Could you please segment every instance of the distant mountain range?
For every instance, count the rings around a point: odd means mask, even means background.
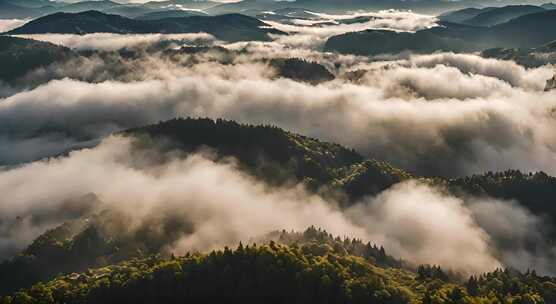
[[[410,10],[421,13],[436,14],[448,11],[472,7],[485,7],[489,6],[498,7],[506,5],[514,5],[523,4],[523,1],[515,1],[509,0],[505,1],[473,0],[449,1],[441,0],[416,0],[412,1],[394,0],[347,0],[343,1],[331,0],[307,0],[285,1],[261,0],[244,0],[240,2],[222,4],[209,8],[207,11],[213,14],[236,12],[243,12],[241,13],[279,9],[289,7],[302,8],[322,12],[341,12],[357,10],[374,10],[393,9]],[[529,1],[529,3],[541,5],[543,1]]]
[[[7,33],[11,35],[26,34],[58,33],[65,34],[81,34],[101,32],[108,33],[188,33],[206,32],[213,35],[219,39],[227,41],[270,40],[268,34],[285,34],[277,30],[265,27],[265,23],[254,18],[238,14],[230,14],[215,16],[196,16],[177,18],[168,18],[157,20],[136,20],[116,15],[106,14],[96,11],[89,11],[80,13],[57,13],[36,19]]]
[[[179,18],[195,16],[206,16],[207,14],[201,11],[189,10],[171,10],[167,11],[159,11],[146,13],[133,18],[139,20],[157,20],[169,18]]]
[[[421,53],[439,51],[452,51],[459,52],[480,51],[492,48],[529,48],[545,44],[556,40],[556,31],[552,30],[556,27],[556,10],[550,10],[521,16],[504,23],[489,27],[482,27],[446,22],[440,22],[438,27],[423,30],[413,33],[378,30],[370,30],[348,33],[329,38],[325,45],[325,50],[362,55],[374,55],[384,53],[397,53],[408,50]]]
[[[106,13],[117,14],[128,17],[135,17],[147,14],[152,13],[176,10],[184,10],[188,9],[193,10],[205,9],[214,6],[219,5],[220,3],[208,1],[182,0],[158,1],[149,2],[144,4],[123,4],[108,0],[99,0],[83,1],[72,3],[53,2],[45,0],[24,0],[20,2],[19,0],[0,0],[0,19],[16,18],[23,19],[35,18],[59,12],[76,13],[91,10],[97,10]]]
[[[231,13],[240,13],[253,16],[271,10],[277,10],[291,8],[300,8],[320,12],[343,12],[357,10],[399,9],[434,14],[472,7],[485,7],[490,6],[494,7],[523,3],[518,0],[506,0],[502,2],[494,0],[464,0],[458,1],[436,0],[416,0],[412,1],[394,0],[349,0],[339,2],[335,0],[307,0],[285,1],[263,0],[247,0],[231,3],[223,3],[210,0],[179,0],[151,1],[143,4],[131,3],[124,3],[108,0],[100,0],[72,1],[72,3],[50,1],[46,0],[0,0],[0,18],[16,18],[25,19],[34,18],[58,12],[71,12],[76,13],[94,9],[107,13],[117,14],[128,17],[135,17],[149,13],[172,10],[203,10],[207,13],[213,15]],[[552,9],[554,4],[544,4],[544,9]],[[540,5],[543,1],[528,1]]]
[[[551,10],[556,9],[556,4],[554,3],[544,3],[546,4],[542,4],[541,7],[546,8],[544,9]]]
[[[489,7],[480,9],[472,8],[465,9],[452,12],[441,15],[439,19],[443,21],[452,22],[476,26],[491,26],[504,23],[516,18],[524,15],[546,11],[547,9],[541,6],[523,5],[509,5],[511,6],[499,7]]]
[[[511,60],[519,64],[529,68],[542,66],[548,64],[556,64],[556,41],[536,48],[524,48],[520,49],[516,48],[495,48],[486,50],[481,53],[482,56],[488,58],[494,58],[504,60]]]

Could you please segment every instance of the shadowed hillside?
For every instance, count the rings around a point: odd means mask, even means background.
[[[398,53],[404,51],[413,51],[419,53],[427,53],[437,51],[448,51],[461,52],[480,51],[491,48],[529,48],[542,45],[556,40],[556,33],[552,29],[556,27],[556,9],[537,13],[529,14],[513,19],[508,22],[489,27],[478,27],[445,22],[440,22],[440,26],[411,33],[379,30],[370,30],[348,33],[329,38],[325,45],[326,50],[362,55],[373,55],[387,53]]]
[[[274,29],[260,28],[266,24],[254,18],[238,14],[232,14],[217,16],[196,16],[180,18],[168,18],[157,20],[136,20],[117,15],[105,14],[98,11],[87,11],[80,13],[58,13],[39,18],[9,32],[11,35],[20,34],[63,33],[68,34],[105,33],[118,33],[122,34],[129,33],[192,33],[205,32],[211,34],[220,39],[230,41],[259,40],[270,40],[267,34],[272,33],[277,34],[282,33]]]
[[[0,36],[0,66],[3,66],[0,70],[0,79],[7,81],[13,80],[25,75],[27,72],[37,68],[46,66],[54,62],[68,59],[75,55],[71,50],[53,44],[27,39],[5,36]]]

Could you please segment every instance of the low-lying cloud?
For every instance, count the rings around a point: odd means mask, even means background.
[[[535,268],[544,273],[552,273],[555,269],[550,260],[554,249],[546,245],[542,219],[532,215],[516,203],[485,198],[456,198],[444,191],[416,181],[403,182],[386,190],[375,197],[367,197],[346,210],[339,209],[335,203],[305,191],[302,186],[272,188],[239,170],[233,160],[214,161],[210,153],[202,152],[178,156],[161,162],[155,150],[137,149],[131,138],[109,137],[95,148],[76,151],[64,157],[41,161],[0,172],[0,187],[5,203],[0,205],[0,257],[7,257],[20,250],[45,230],[70,220],[87,218],[99,213],[104,214],[97,223],[100,230],[115,235],[125,236],[140,232],[161,242],[160,250],[180,254],[193,250],[203,251],[236,244],[278,229],[301,231],[314,224],[335,235],[353,237],[385,246],[389,253],[414,265],[434,264],[466,274],[490,271],[502,266],[510,266],[522,269]],[[119,215],[114,217],[101,213],[107,210]],[[537,250],[531,250],[530,242],[536,246]]]
[[[59,65],[35,72],[35,78],[61,78],[31,90],[13,95],[0,101],[0,137],[6,145],[17,147],[18,142],[36,140],[66,147],[68,142],[75,143],[92,140],[116,131],[181,116],[225,118],[247,123],[269,123],[307,135],[344,144],[372,157],[387,161],[418,174],[431,175],[459,176],[491,170],[520,169],[526,171],[544,170],[551,174],[556,174],[554,146],[556,141],[551,134],[555,124],[553,113],[556,92],[543,92],[543,84],[552,74],[551,68],[525,69],[511,62],[485,59],[472,55],[441,54],[418,56],[391,62],[358,64],[356,57],[342,57],[337,60],[345,67],[335,70],[340,79],[316,86],[278,78],[264,61],[257,61],[244,51],[234,55],[216,51],[199,55],[179,54],[174,59],[152,56],[120,62],[121,58],[111,62],[99,57],[66,67]],[[0,159],[5,163],[32,160],[12,149],[1,152]],[[357,81],[343,80],[350,71],[367,71]],[[333,65],[333,57],[317,57],[326,65]],[[33,151],[40,155],[44,146],[38,145]],[[81,80],[63,79],[64,74]]]
[[[0,19],[0,33],[3,33],[19,27],[29,22],[29,20],[13,19]]]
[[[316,195],[309,194],[300,186],[285,188],[270,188],[238,170],[233,162],[216,162],[207,154],[193,154],[161,163],[153,160],[154,151],[135,150],[129,138],[110,137],[95,148],[73,152],[66,157],[37,162],[0,173],[0,188],[6,203],[0,206],[0,251],[4,257],[19,250],[46,229],[57,225],[64,221],[86,217],[108,209],[121,215],[107,221],[105,229],[118,229],[109,233],[124,235],[147,229],[150,235],[165,233],[174,236],[161,249],[181,254],[191,250],[207,250],[235,244],[277,229],[302,230],[311,225],[322,227],[335,235],[354,237],[372,241],[385,246],[391,254],[401,257],[414,264],[429,263],[467,273],[493,270],[504,262],[498,258],[500,252],[493,246],[492,238],[511,237],[517,227],[504,230],[479,225],[489,213],[479,213],[482,217],[480,222],[475,221],[475,213],[462,200],[417,182],[402,183],[373,198],[367,198],[346,211],[339,210],[335,204]],[[509,205],[501,203],[493,206],[505,210]],[[176,231],[167,231],[169,220]],[[98,199],[90,199],[89,193],[94,193]],[[490,200],[479,203],[492,205]],[[508,220],[514,216],[508,213]],[[478,211],[485,210],[483,205]]]
[[[394,10],[382,10],[384,11],[373,12],[355,13],[347,15],[333,15],[307,12],[316,16],[314,19],[298,19],[279,21],[265,20],[266,23],[279,30],[290,34],[291,37],[285,37],[275,36],[278,41],[288,44],[301,46],[298,40],[305,39],[305,47],[317,48],[322,46],[329,37],[350,32],[355,32],[370,29],[378,29],[398,31],[412,32],[437,26],[437,19],[433,16],[424,15],[411,12],[406,12]]]
[[[179,231],[180,237],[167,246],[183,254],[187,250],[205,250],[229,245],[272,230],[284,228],[302,230],[312,224],[327,227],[333,234],[365,237],[364,231],[350,223],[342,213],[317,196],[308,194],[301,187],[286,189],[272,189],[244,174],[239,172],[232,163],[217,163],[202,154],[193,155],[161,164],[151,162],[146,151],[133,151],[131,141],[125,138],[111,137],[95,148],[72,152],[68,157],[33,163],[19,168],[0,173],[0,188],[6,203],[0,205],[0,245],[0,251],[4,254],[27,244],[46,228],[59,224],[61,220],[69,220],[70,214],[65,219],[61,216],[68,207],[67,202],[90,193],[96,194],[99,200],[96,205],[76,209],[85,211],[89,214],[107,209],[122,213],[128,221],[122,234],[130,233],[144,227],[147,222],[154,227],[167,220],[166,216],[178,216],[191,227],[192,231]],[[83,216],[78,213],[75,217]]]
[[[93,33],[84,35],[66,34],[43,34],[21,35],[16,35],[16,37],[26,38],[35,40],[42,41],[64,46],[78,51],[91,50],[115,51],[125,48],[130,48],[142,46],[147,46],[163,42],[172,43],[176,46],[191,45],[211,45],[218,41],[214,36],[206,33],[167,34],[126,34],[104,33]]]
[[[472,212],[465,206],[462,200],[442,193],[438,190],[416,182],[406,182],[395,186],[367,202],[351,208],[348,212],[351,218],[355,218],[357,223],[364,226],[372,239],[382,244],[386,244],[390,252],[397,256],[408,257],[420,263],[438,265],[451,269],[476,273],[497,268],[502,265],[492,253],[489,245],[490,237],[474,220]]]

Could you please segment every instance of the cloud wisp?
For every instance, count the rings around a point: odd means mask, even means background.
[[[15,35],[18,37],[42,41],[64,46],[78,51],[93,50],[114,51],[126,48],[131,48],[151,45],[164,42],[169,43],[173,43],[176,47],[186,45],[212,45],[217,42],[216,38],[210,34],[204,33],[170,34],[126,34],[104,33],[92,33],[83,35],[65,34],[43,34],[21,35]]]
[[[28,22],[29,22],[29,20],[17,19],[0,19],[0,33],[3,33],[19,27],[22,26]]]
[[[334,203],[307,192],[300,186],[271,188],[238,170],[233,162],[216,162],[207,154],[197,153],[175,158],[162,163],[154,160],[155,151],[135,149],[130,138],[110,137],[94,148],[71,152],[69,156],[32,163],[0,173],[0,189],[8,203],[0,205],[0,251],[4,257],[19,250],[46,229],[57,225],[64,221],[86,217],[107,210],[120,214],[108,223],[101,230],[122,235],[148,230],[150,235],[164,233],[172,236],[162,249],[181,254],[191,250],[207,250],[235,244],[277,229],[302,230],[312,225],[319,226],[336,235],[354,237],[384,245],[390,253],[403,258],[414,265],[425,263],[436,264],[459,272],[474,273],[492,270],[507,261],[499,259],[500,253],[493,245],[493,238],[509,237],[513,232],[479,225],[487,214],[476,211],[461,200],[450,196],[437,189],[415,182],[401,183],[375,197],[366,198],[347,210],[339,210]],[[514,205],[481,200],[474,203],[511,211]],[[98,199],[82,199],[92,192]],[[479,221],[474,220],[476,213],[484,217]],[[508,211],[508,221],[515,215]]]
[[[278,42],[287,44],[312,48],[321,48],[329,37],[346,33],[374,29],[413,32],[419,30],[437,26],[437,19],[433,16],[424,15],[411,12],[406,12],[394,10],[383,10],[376,12],[361,12],[344,15],[335,15],[307,12],[314,15],[315,19],[298,19],[279,21],[265,20],[266,23],[279,30],[290,34],[290,36],[275,36]],[[298,42],[301,40],[306,40],[304,45]]]
[[[116,131],[181,116],[225,118],[247,123],[271,123],[286,129],[353,147],[366,155],[391,162],[416,174],[458,176],[491,170],[520,169],[526,171],[544,170],[551,174],[556,172],[554,147],[556,143],[551,131],[555,123],[552,115],[555,104],[554,92],[543,92],[543,84],[552,74],[551,68],[525,69],[511,62],[486,59],[473,55],[442,54],[414,56],[396,61],[360,64],[355,57],[314,56],[326,66],[342,66],[335,71],[340,79],[316,86],[276,77],[273,69],[261,59],[245,51],[234,53],[216,50],[198,54],[177,53],[176,57],[149,56],[130,59],[94,57],[38,70],[28,75],[27,83],[39,80],[45,85],[0,100],[0,138],[10,149],[0,151],[0,158],[5,164],[34,159],[19,153],[18,144],[39,157],[48,155],[45,148],[60,146],[60,153],[69,145],[90,141]],[[349,75],[363,70],[363,75],[352,81]],[[268,52],[269,56],[281,56],[285,50],[276,53]],[[246,46],[246,50],[260,50],[265,48]],[[28,149],[35,140],[38,144],[35,149]]]

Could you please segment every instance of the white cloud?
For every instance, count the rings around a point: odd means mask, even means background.
[[[124,48],[129,48],[157,43],[164,41],[174,42],[179,45],[196,44],[202,44],[211,45],[217,41],[215,37],[206,33],[169,34],[125,34],[103,33],[94,33],[92,34],[79,35],[67,34],[43,34],[21,35],[16,35],[16,37],[26,38],[53,43],[80,51],[85,50],[101,50],[112,51]]]
[[[19,27],[29,22],[29,20],[13,19],[0,19],[0,33],[6,32]]]

